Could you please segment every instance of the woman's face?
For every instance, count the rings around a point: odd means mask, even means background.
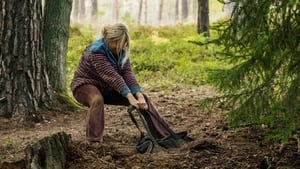
[[[119,44],[119,42],[117,41],[112,41],[108,42],[108,45],[111,52],[112,53],[115,55],[118,55],[121,51],[121,50],[126,48],[128,46],[127,43],[128,42],[122,43],[124,44]]]
[[[116,41],[109,41],[108,44],[110,50],[114,55],[118,55],[120,53],[120,49],[118,49],[118,42]]]

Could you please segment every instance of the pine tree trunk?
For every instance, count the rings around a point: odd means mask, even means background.
[[[138,24],[141,25],[142,14],[143,0],[140,0],[139,6],[138,19]]]
[[[197,29],[198,33],[202,33],[204,32],[206,37],[208,37],[210,36],[209,29],[209,13],[208,0],[199,0],[198,3],[198,24]]]
[[[162,0],[160,0],[159,11],[159,17],[158,18],[160,26],[162,22],[163,5],[164,1]]]
[[[73,5],[71,17],[72,17],[72,21],[79,22],[79,0],[74,0]]]
[[[70,15],[72,7],[72,0],[46,0],[45,6],[44,23],[44,42],[47,67],[49,78],[50,83],[54,90],[58,91],[62,91],[66,90],[66,59],[68,39],[69,35]]]
[[[145,24],[149,23],[148,22],[148,18],[147,14],[148,10],[147,11],[148,7],[147,3],[148,5],[147,0],[144,0],[145,12],[144,10]]]
[[[179,0],[176,0],[175,5],[175,22],[177,25],[177,23],[179,19]]]
[[[69,137],[66,133],[62,132],[61,133],[57,133],[50,136],[42,139],[30,146],[28,146],[25,150],[26,160],[25,158],[26,164],[26,168],[29,169],[64,169],[66,168],[66,164],[68,160],[69,146]]]
[[[86,11],[85,0],[79,0],[79,18],[78,23],[83,23],[83,22],[86,18],[85,19],[86,15],[85,16]]]
[[[60,132],[54,134],[50,136],[45,137],[35,143],[31,145],[27,145],[24,151],[24,156],[20,156],[14,161],[0,161],[0,168],[3,169],[65,169],[69,158],[69,148],[71,139],[69,135],[64,132]]]
[[[192,14],[193,20],[197,20],[197,16],[198,2],[197,0],[192,0],[192,9],[191,7],[192,11]]]
[[[183,23],[187,21],[188,15],[188,1],[186,0],[182,0],[182,21]]]
[[[92,7],[91,14],[92,18],[95,18],[97,16],[98,8],[98,1],[96,0],[91,0]]]
[[[39,120],[38,111],[41,107],[50,107],[52,102],[52,95],[48,78],[46,71],[45,58],[43,52],[42,29],[42,5],[40,0],[1,0],[0,3],[0,60],[0,115],[10,116],[25,115],[25,117],[30,117],[36,120]]]
[[[118,0],[114,0],[113,3],[113,17],[115,22],[118,22],[119,18],[119,1]]]

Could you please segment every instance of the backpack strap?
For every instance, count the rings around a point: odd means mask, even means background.
[[[156,140],[152,135],[150,131],[149,127],[146,120],[137,109],[130,105],[127,110],[129,114],[131,119],[140,132],[141,134],[140,140],[136,146],[137,151],[140,153],[150,153],[153,151],[155,144],[158,144]],[[135,110],[137,110],[137,112],[148,134],[148,135],[145,136],[145,135],[141,129],[140,128],[132,112]]]
[[[140,128],[133,114],[132,113],[135,108],[133,106],[129,106],[127,111],[129,114],[130,118],[135,125],[139,131],[141,135],[141,139],[142,138],[145,136],[141,129]]]
[[[148,126],[150,126],[152,136],[156,138],[156,140],[155,138],[157,144],[165,148],[179,147],[181,143],[182,142],[184,141],[189,142],[194,140],[193,138],[189,137],[187,131],[175,132],[169,127],[167,123],[163,121],[160,117],[153,113],[148,109],[148,110],[137,110],[139,111],[141,115],[143,115],[147,122],[148,122]],[[156,130],[153,125],[151,118],[152,117],[159,122],[158,123],[162,125],[164,128],[169,134],[169,135],[162,138],[158,138],[156,135]]]
[[[166,129],[170,134],[171,135],[176,139],[180,139],[179,138],[175,132],[164,122],[163,122],[161,118],[158,117],[154,114],[148,110],[143,110],[148,114],[150,114],[148,115],[153,117]]]
[[[144,153],[147,152],[151,153],[153,148],[154,148],[154,145],[158,145],[168,149],[174,147],[178,147],[181,141],[192,141],[193,139],[188,136],[186,131],[176,133],[159,117],[158,117],[150,111],[148,110],[141,110],[137,109],[131,105],[128,108],[128,112],[130,116],[131,119],[141,133],[141,138],[136,148],[140,153]],[[158,121],[169,133],[169,135],[165,137],[161,138],[157,138],[157,132],[153,124],[151,117],[152,117]],[[136,110],[147,132],[147,133],[146,137],[139,127],[137,122],[132,113],[135,109]]]

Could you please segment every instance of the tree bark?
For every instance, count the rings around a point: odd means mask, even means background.
[[[0,169],[66,169],[66,164],[69,158],[69,149],[71,138],[64,132],[59,132],[47,137],[45,137],[35,143],[31,145],[27,145],[24,151],[24,156],[19,158],[15,161],[9,161],[0,162]]]
[[[145,24],[149,23],[148,22],[147,18],[148,20],[148,18],[147,14],[148,10],[147,11],[148,7],[147,3],[148,5],[147,0],[144,0],[145,6],[144,4],[145,8],[144,14],[145,20]]]
[[[209,27],[209,11],[208,0],[199,0],[198,3],[198,15],[197,32],[200,33],[204,33],[205,36],[208,37],[210,36]]]
[[[161,26],[162,20],[163,6],[164,0],[160,0],[159,11],[159,18],[158,16],[159,23]]]
[[[43,107],[49,108],[51,105],[53,100],[45,64],[45,57],[43,53],[42,26],[42,5],[40,0],[0,0],[0,7],[0,59],[0,114],[9,117],[21,115],[32,118],[35,120],[40,120],[38,110]]]
[[[188,15],[188,2],[189,1],[185,0],[180,1],[182,2],[182,22],[185,23],[183,22],[187,21]]]
[[[70,15],[72,7],[72,0],[46,0],[45,6],[44,25],[44,30],[43,34],[47,67],[49,79],[51,85],[55,91],[62,91],[66,90],[66,58],[68,41],[69,35]]]
[[[86,18],[86,14],[85,16],[86,11],[85,0],[79,0],[79,14],[78,12],[79,18],[78,23],[82,23]]]
[[[191,6],[192,12],[192,16],[193,20],[197,20],[197,16],[198,2],[197,0],[192,0],[192,8]]]
[[[95,18],[97,16],[98,8],[98,1],[96,0],[91,0],[92,7],[91,14],[92,18]]]
[[[79,22],[79,0],[74,0],[73,5],[71,16],[73,21],[78,22]]]
[[[143,0],[140,0],[139,6],[138,19],[138,24],[141,25],[142,13],[143,4]]]
[[[177,23],[179,19],[179,0],[176,0],[175,7],[175,23]]]
[[[116,23],[117,21],[118,23],[119,17],[119,1],[118,0],[114,0],[113,5],[113,17]]]
[[[52,136],[46,137],[40,140],[34,144],[30,146],[29,146],[25,149],[25,153],[26,157],[25,156],[26,168],[29,169],[65,169],[67,161],[68,161],[69,145],[69,141],[70,141],[69,137],[66,133],[62,132],[54,134]]]

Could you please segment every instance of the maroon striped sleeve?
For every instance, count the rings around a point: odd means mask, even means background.
[[[141,91],[141,89],[136,79],[131,67],[130,60],[128,59],[124,65],[122,70],[123,72],[123,77],[127,85],[130,89],[133,94],[134,94]]]
[[[100,53],[93,53],[93,54],[89,56],[89,60],[90,60],[97,73],[102,80],[109,85],[115,90],[124,95],[130,92],[130,91],[124,79],[123,78],[116,70],[108,60],[106,56]]]

